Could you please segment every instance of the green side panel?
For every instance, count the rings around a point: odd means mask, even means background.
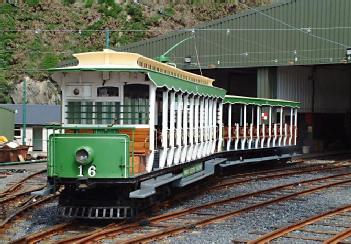
[[[299,108],[301,103],[297,102],[284,100],[275,99],[255,98],[251,97],[231,96],[227,95],[229,96],[225,96],[225,98],[224,102],[230,104],[241,104],[250,105],[265,106],[269,106],[286,107]]]
[[[166,87],[171,90],[172,88],[176,91],[180,91],[199,95],[215,97],[224,98],[226,91],[223,89],[211,86],[204,85],[184,80],[171,76],[166,75],[159,73],[153,72],[149,72],[149,76],[150,78],[157,87]]]
[[[48,176],[56,176],[60,178],[79,178],[83,177],[95,179],[104,178],[104,179],[113,178],[127,178],[129,175],[129,145],[130,141],[128,135],[116,134],[58,134],[49,136]],[[89,164],[81,166],[75,159],[75,154],[77,149],[83,147],[82,146],[91,148],[93,152],[93,161]],[[93,176],[88,172],[92,165],[97,169],[95,170],[96,174]]]

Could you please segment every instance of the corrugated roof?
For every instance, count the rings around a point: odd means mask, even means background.
[[[27,117],[27,125],[45,125],[50,124],[55,122],[60,124],[61,120],[61,106],[59,105],[48,105],[32,104],[28,104],[26,105],[27,111],[26,113]],[[16,120],[15,124],[23,124],[22,121],[22,104],[0,104],[0,107],[12,110],[16,112],[16,116],[15,120]]]
[[[173,50],[168,56],[182,69],[198,69],[195,45],[198,51],[201,68],[222,68],[245,67],[277,66],[294,65],[323,64],[345,63],[346,48],[351,46],[351,28],[350,24],[351,14],[351,0],[283,0],[277,3],[247,11],[201,25],[194,28],[195,38],[190,39]],[[138,53],[151,58],[158,56],[165,52],[176,43],[192,35],[192,30],[186,29],[166,34],[162,36],[131,44],[121,48],[119,50]],[[190,65],[184,62],[184,57],[192,57]]]

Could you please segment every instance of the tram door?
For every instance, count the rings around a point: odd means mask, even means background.
[[[42,151],[43,147],[43,132],[42,128],[37,128],[39,127],[35,128],[34,126],[33,131],[33,151]]]

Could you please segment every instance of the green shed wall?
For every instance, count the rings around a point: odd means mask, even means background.
[[[350,25],[351,15],[351,0],[282,0],[277,3],[251,10],[214,21],[195,27],[195,38],[186,41],[170,52],[169,56],[181,69],[198,69],[195,47],[197,47],[201,68],[222,68],[276,66],[297,65],[328,64],[345,63],[346,49],[351,46],[351,29]],[[119,50],[139,53],[146,56],[153,58],[165,52],[176,43],[192,35],[192,29],[176,31],[159,37],[139,42],[120,48]],[[192,56],[192,64],[185,64],[183,59],[187,56]],[[300,30],[294,29],[295,26]]]
[[[0,136],[4,136],[8,138],[8,140],[13,140],[14,136],[15,115],[14,111],[8,110],[0,107]]]

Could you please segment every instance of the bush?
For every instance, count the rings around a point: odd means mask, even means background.
[[[26,0],[25,2],[27,5],[32,7],[33,6],[37,6],[40,2],[40,0]]]
[[[87,8],[91,8],[94,2],[94,0],[85,0],[85,7]]]
[[[74,0],[64,0],[62,1],[64,5],[68,5],[73,4],[77,1]]]
[[[59,61],[59,59],[57,55],[51,54],[46,54],[43,59],[42,62],[41,67],[44,69],[48,69],[56,67]]]
[[[126,8],[126,11],[128,15],[132,16],[133,19],[138,22],[143,20],[143,14],[142,10],[140,6],[135,4],[128,4]]]

